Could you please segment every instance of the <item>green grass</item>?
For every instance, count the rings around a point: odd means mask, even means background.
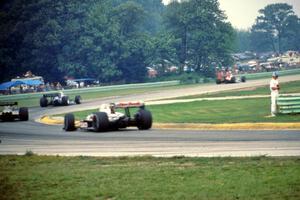
[[[141,86],[131,86],[131,88],[125,87],[121,89],[113,88],[111,90],[95,91],[80,90],[75,94],[73,94],[77,91],[67,91],[66,94],[71,98],[69,99],[74,99],[75,95],[81,95],[83,101],[85,100],[101,98],[118,96],[122,96],[136,94],[140,94],[144,93],[157,91],[164,90],[196,87],[200,84],[188,84],[186,85],[163,85]],[[10,96],[0,96],[0,101],[17,101],[20,107],[24,106],[29,107],[39,106],[39,101],[42,94],[33,93],[32,96],[19,96],[21,97],[16,96],[12,97],[15,99],[6,99]],[[215,94],[209,94],[181,97],[184,98],[188,98],[211,97],[215,97],[227,95],[231,95],[232,92],[234,96],[235,95],[243,95],[243,93],[248,95],[248,92],[233,92],[235,91],[227,93],[227,92]],[[267,72],[266,75],[262,74],[254,75],[256,74],[248,74],[254,79],[258,79],[268,77],[271,75]],[[298,82],[294,88],[293,91],[289,88],[287,92],[300,92],[299,87],[300,83]],[[298,73],[299,69],[298,71],[290,71],[280,72],[284,75],[289,75],[292,73]],[[268,94],[269,91],[267,87],[261,91],[257,91],[259,93]],[[282,89],[281,93],[285,93],[284,84],[282,84]],[[255,91],[251,91],[249,94],[256,94],[256,91]],[[102,88],[98,89],[101,90]],[[298,86],[298,91],[297,89]]]
[[[167,158],[139,157],[103,158],[89,157],[71,157],[33,156],[0,156],[0,199],[19,199],[45,200],[49,199],[64,200],[68,199],[105,200],[112,199],[116,200],[148,199],[261,199],[300,199],[300,157],[275,158],[263,157],[241,158],[187,158],[183,157]]]
[[[272,118],[267,118],[264,116],[270,115],[270,98],[258,98],[256,99],[229,100],[211,101],[201,101],[186,103],[181,103],[165,105],[150,106],[150,110],[151,110],[154,116],[154,121],[164,123],[170,122],[177,123],[231,123],[254,122],[300,122],[300,115],[280,115],[276,117]]]
[[[155,105],[146,107],[152,112],[154,122],[161,123],[216,123],[214,124],[223,123],[232,123],[255,122],[300,122],[300,114],[295,115],[279,115],[273,118],[266,118],[267,115],[270,115],[270,98],[258,98],[254,99],[228,100],[206,101],[199,101],[187,103],[178,103],[162,105]],[[74,113],[77,119],[83,119],[89,114],[93,112],[97,111],[97,109],[92,109],[94,110],[89,110],[77,112]]]
[[[263,87],[258,87],[248,88],[240,90],[225,91],[223,92],[213,93],[197,95],[185,96],[179,97],[173,99],[192,99],[196,98],[215,97],[235,96],[240,96],[259,95],[269,95],[270,93],[270,91],[269,86],[261,86]],[[296,93],[300,93],[300,81],[294,81],[292,82],[284,83],[280,84],[281,86],[280,94]]]
[[[103,91],[89,92],[81,92],[83,93],[78,92],[77,94],[67,94],[71,100],[74,100],[75,95],[81,95],[83,101],[85,100],[101,98],[119,96],[131,95],[135,94],[139,94],[157,91],[163,90],[174,89],[193,87],[199,86],[199,84],[195,84],[191,85],[184,85],[164,86],[156,86],[141,88],[134,88],[126,89],[128,88],[122,89],[116,89]],[[39,106],[39,101],[42,94],[40,94],[40,95],[32,97],[14,99],[14,100],[11,101],[17,101],[19,106],[23,106],[30,107]],[[0,100],[3,101],[9,101],[11,100]]]

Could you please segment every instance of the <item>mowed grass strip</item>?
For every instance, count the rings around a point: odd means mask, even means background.
[[[150,106],[149,110],[150,109],[154,116],[155,122],[166,123],[232,123],[255,122],[300,122],[300,115],[279,115],[275,117],[271,118],[265,117],[270,115],[270,98],[257,98],[255,99],[224,100],[202,101],[198,101],[187,103],[177,103],[173,104],[163,105]]]
[[[108,97],[123,96],[130,95],[147,93],[152,92],[163,90],[176,89],[184,88],[193,87],[199,86],[199,84],[194,84],[192,85],[184,85],[164,86],[154,86],[141,88],[119,89],[110,90],[106,91],[102,91],[80,92],[80,91],[75,95],[76,94],[65,94],[70,97],[69,98],[70,100],[74,100],[75,96],[79,94],[82,98],[82,101],[93,99],[104,98]],[[17,101],[19,106],[22,107],[20,106],[32,107],[39,106],[40,98],[42,97],[42,93],[37,97],[29,97],[25,99],[23,98],[11,100],[13,101]],[[60,91],[53,91],[53,93],[58,92]],[[3,101],[10,101],[8,100],[0,100]]]
[[[152,113],[154,122],[161,123],[211,123],[215,124],[224,123],[232,123],[255,122],[300,122],[300,114],[288,115],[279,115],[275,117],[271,118],[265,117],[270,115],[270,105],[271,101],[270,98],[257,98],[255,99],[249,99],[227,100],[198,101],[187,103],[179,103],[160,105],[146,106]],[[77,112],[74,113],[77,119],[83,119],[89,114],[98,110],[93,108],[93,110],[89,110]],[[134,109],[132,114],[135,114]]]
[[[270,95],[270,91],[269,86],[263,86],[261,87],[256,87],[243,89],[239,90],[227,91],[215,93],[211,93],[198,95],[182,96],[183,97],[173,98],[174,99],[192,99],[196,98],[215,97],[235,96],[241,96],[260,95]],[[280,84],[281,87],[280,94],[299,93],[300,93],[300,81],[295,81],[291,82],[285,83]],[[240,84],[244,84],[242,83],[237,83]],[[222,87],[222,85],[219,86]]]
[[[182,157],[168,158],[138,157],[105,158],[87,157],[51,157],[35,156],[0,156],[0,199],[24,199],[41,200],[54,199],[58,200],[75,199],[88,199],[95,200],[120,199],[124,200],[143,199],[266,199],[300,199],[300,157],[273,158],[265,157],[241,158],[186,158]]]

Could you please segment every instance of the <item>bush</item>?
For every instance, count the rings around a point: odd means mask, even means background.
[[[180,79],[179,79],[181,84],[192,84],[199,83],[200,81],[200,76],[196,74],[192,73],[185,73],[181,75]]]
[[[24,155],[27,156],[31,156],[36,155],[32,152],[34,151],[28,150],[27,149]]]

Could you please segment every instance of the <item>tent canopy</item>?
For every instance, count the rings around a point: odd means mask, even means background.
[[[12,87],[22,85],[36,86],[44,83],[40,82],[42,81],[36,80],[24,80],[20,81],[13,81],[5,82],[1,84],[0,85],[0,90],[7,90]]]
[[[20,81],[22,82],[26,85],[35,86],[43,84],[40,80],[24,80]]]

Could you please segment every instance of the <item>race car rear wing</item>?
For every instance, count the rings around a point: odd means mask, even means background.
[[[46,94],[43,94],[43,97],[55,97],[60,95],[60,93],[50,93]]]
[[[18,105],[18,102],[0,102],[0,106],[13,106]]]
[[[142,102],[120,102],[122,103],[117,103],[115,104],[115,108],[141,108],[145,106],[146,105]]]

